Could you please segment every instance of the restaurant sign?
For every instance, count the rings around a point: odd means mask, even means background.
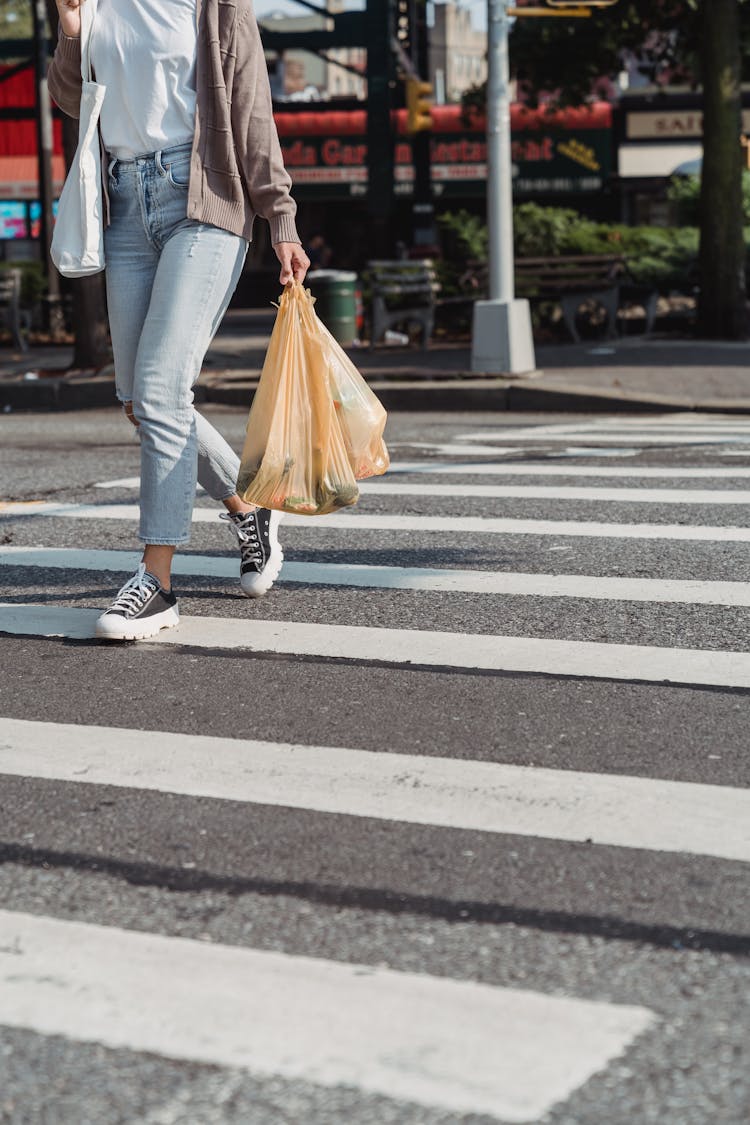
[[[586,128],[579,131],[552,127],[514,133],[512,144],[514,190],[518,196],[597,192],[601,189],[614,169],[611,130]],[[363,197],[367,193],[366,140],[361,136],[307,136],[301,137],[281,136],[281,142],[285,165],[293,179],[295,195],[300,199],[320,198],[335,199]],[[434,195],[438,198],[482,196],[486,189],[487,165],[486,141],[483,136],[466,131],[463,136],[436,133],[431,136],[431,164]],[[414,171],[411,141],[400,136],[394,146],[395,180],[394,191],[397,196],[409,196],[413,193]]]

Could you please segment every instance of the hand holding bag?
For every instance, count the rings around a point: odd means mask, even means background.
[[[70,277],[86,276],[100,272],[105,268],[102,207],[101,160],[98,124],[106,87],[93,81],[91,76],[90,47],[92,29],[98,0],[85,0],[81,5],[81,62],[82,84],[79,121],[79,138],[78,147],[61,192],[50,250],[52,261],[62,275]]]
[[[356,503],[359,495],[355,477],[385,472],[389,458],[381,439],[386,413],[370,390],[352,391],[361,377],[325,330],[315,314],[311,294],[298,282],[290,282],[283,292],[257,392],[252,403],[238,481],[238,491],[248,503],[302,515],[320,515]]]

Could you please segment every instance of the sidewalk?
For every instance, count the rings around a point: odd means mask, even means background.
[[[351,356],[389,410],[518,410],[585,411],[700,410],[750,414],[750,343],[707,342],[688,339],[632,336],[618,340],[544,346],[537,348],[538,371],[524,380],[471,375],[469,347],[464,344],[435,344],[426,351],[416,348],[349,349]],[[72,348],[35,348],[24,354],[5,348],[0,349],[0,410],[69,409],[110,405],[114,403],[113,368],[94,374],[64,371],[72,359]],[[209,350],[196,391],[196,400],[247,407],[257,384],[274,315],[272,310],[230,310]]]

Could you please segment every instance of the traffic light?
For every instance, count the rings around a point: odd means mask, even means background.
[[[433,120],[431,115],[433,86],[429,83],[413,77],[406,77],[407,132],[412,134],[431,129],[433,125]]]

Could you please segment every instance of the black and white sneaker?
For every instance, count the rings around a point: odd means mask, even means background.
[[[113,640],[138,640],[153,636],[162,629],[179,625],[179,613],[176,598],[172,590],[168,593],[162,589],[157,579],[145,569],[145,565],[141,563],[136,574],[123,585],[111,605],[96,621],[95,633],[98,638]]]
[[[237,539],[241,554],[240,581],[243,594],[248,597],[260,597],[270,589],[280,573],[284,556],[278,537],[278,528],[283,514],[277,511],[260,508],[246,513],[221,513],[220,518],[228,521]]]

